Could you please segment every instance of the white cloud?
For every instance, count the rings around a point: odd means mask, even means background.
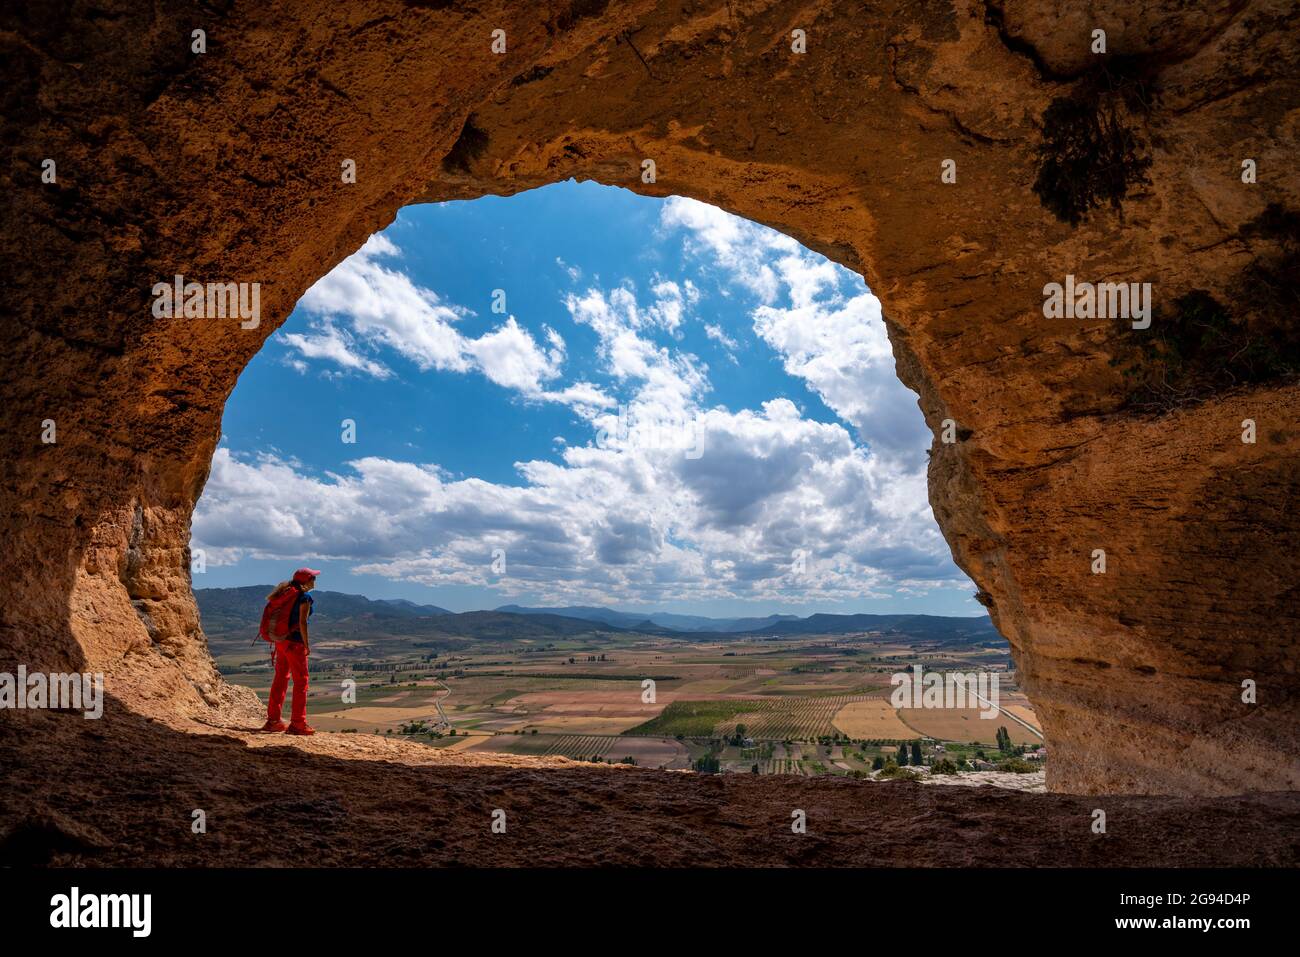
[[[581,279],[583,272],[579,267],[568,264],[560,257],[556,257],[555,263],[568,275],[571,282],[576,283]]]
[[[287,333],[283,335],[284,341],[306,358],[319,358],[328,360],[345,369],[359,371],[378,378],[389,378],[393,373],[382,364],[363,355],[357,350],[352,338],[326,322],[315,334]],[[300,371],[306,371],[307,364],[298,359],[292,364]]]
[[[664,229],[683,228],[689,232],[688,248],[723,270],[727,280],[750,290],[762,301],[752,313],[754,332],[781,356],[786,372],[804,380],[838,416],[855,428],[859,436],[881,454],[898,457],[916,471],[924,468],[924,453],[931,439],[916,403],[916,396],[898,381],[878,299],[849,271],[802,247],[787,236],[693,200],[675,197],[665,201],[660,220]]]
[[[766,303],[774,302],[780,290],[778,275],[770,262],[772,250],[795,252],[800,248],[794,240],[775,231],[732,215],[712,206],[682,197],[670,197],[665,201],[661,211],[660,225],[668,229],[684,227],[695,241],[687,246],[698,252],[708,251],[722,268]]]
[[[310,315],[346,319],[360,338],[390,347],[422,368],[464,372],[470,369],[464,338],[453,326],[465,312],[442,302],[433,291],[417,286],[405,273],[387,268],[378,260],[401,256],[400,250],[382,234],[375,234],[356,252],[315,283],[300,300],[299,307]]]
[[[648,321],[670,332],[676,332],[680,327],[687,311],[699,301],[700,292],[691,280],[685,280],[682,284],[656,276],[650,288],[656,299],[646,312]]]
[[[739,347],[739,343],[725,332],[720,325],[705,322],[704,329],[708,338],[719,343],[724,349],[732,362],[738,363],[734,353]]]
[[[541,393],[541,383],[559,376],[558,362],[552,361],[556,353],[548,354],[542,351],[529,333],[520,327],[512,315],[503,325],[475,340],[465,340],[465,351],[473,356],[485,376],[497,385],[516,390],[530,396]]]
[[[757,411],[710,410],[697,413],[698,459],[677,448],[634,443],[618,448],[561,445],[560,460],[519,462],[522,485],[501,485],[472,478],[452,481],[439,467],[372,457],[355,460],[341,474],[312,475],[271,455],[249,460],[220,448],[193,524],[195,544],[217,562],[245,556],[296,560],[305,555],[358,562],[356,571],[427,583],[490,586],[505,595],[530,594],[549,601],[662,602],[734,597],[799,602],[861,598],[903,586],[922,589],[960,582],[920,491],[907,487],[908,476],[856,444],[843,426],[809,421],[787,400],[777,399]],[[506,549],[507,577],[492,575],[492,549]],[[806,575],[793,571],[796,548],[808,554]]]
[[[641,308],[632,287],[625,285],[606,291],[593,287],[581,295],[568,294],[565,303],[575,323],[591,326],[599,338],[599,352],[608,372],[620,383],[630,383],[635,390],[631,403],[645,420],[666,421],[686,417],[709,387],[705,367],[691,354],[675,353],[640,334],[653,327],[665,328],[666,317],[684,300],[682,289],[674,284],[656,286],[656,297],[648,307]],[[609,428],[608,423],[597,421],[597,428]]]
[[[566,352],[563,337],[551,327],[543,328],[549,348],[543,349],[514,316],[479,338],[466,337],[454,326],[468,311],[442,301],[436,293],[413,282],[406,273],[385,266],[380,260],[401,257],[401,250],[382,234],[375,234],[358,250],[310,288],[298,304],[307,314],[319,318],[312,334],[282,333],[282,341],[305,358],[323,359],[350,371],[387,379],[393,372],[383,363],[364,354],[364,349],[389,348],[416,364],[419,369],[461,373],[478,372],[497,385],[514,391],[528,399],[604,408],[614,403],[596,387],[586,382],[553,391],[544,386],[559,376]],[[340,322],[349,325],[350,331],[339,329]]]

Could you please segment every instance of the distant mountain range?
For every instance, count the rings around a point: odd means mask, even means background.
[[[500,606],[497,611],[524,615],[549,614],[592,620],[631,630],[646,630],[647,625],[655,626],[655,631],[665,630],[702,636],[708,634],[796,636],[819,634],[842,634],[864,632],[896,633],[939,641],[967,641],[971,643],[1000,637],[987,615],[972,617],[954,617],[917,614],[876,615],[872,614],[816,614],[803,618],[793,615],[775,615],[759,618],[712,618],[661,613],[642,614],[621,612],[601,607],[570,606],[547,608],[531,608],[514,605]]]
[[[623,628],[640,628],[648,622],[658,627],[680,632],[711,632],[716,633],[747,632],[763,630],[778,622],[798,619],[796,615],[773,615],[761,618],[742,618],[726,619],[658,612],[641,614],[624,612],[601,607],[573,606],[534,608],[512,605],[497,607],[496,611],[523,615],[550,614],[601,622]]]
[[[357,595],[328,591],[313,591],[315,603],[311,619],[313,639],[343,639],[365,641],[395,637],[445,651],[465,650],[475,641],[527,640],[546,641],[601,632],[624,630],[598,622],[549,614],[517,615],[487,610],[457,614],[437,606],[417,604],[406,600],[376,600]],[[204,631],[216,646],[231,646],[254,641],[266,597],[273,585],[194,590]]]
[[[210,634],[258,627],[265,600],[274,585],[259,585],[231,588],[195,589],[205,631]],[[412,619],[450,615],[451,611],[432,605],[419,605],[403,599],[370,599],[363,596],[337,592],[316,590],[312,594],[317,603],[316,609],[331,620],[366,619]]]
[[[524,638],[551,639],[603,631],[632,632],[684,637],[699,640],[747,635],[796,636],[879,632],[951,644],[974,644],[1001,640],[988,617],[953,617],[922,615],[816,614],[803,618],[792,615],[775,615],[757,618],[715,618],[667,613],[629,613],[601,607],[573,606],[541,608],[506,605],[491,611],[455,613],[435,605],[419,604],[402,599],[377,599],[331,591],[314,591],[316,603],[312,621],[319,636],[369,638],[390,634],[416,638],[503,640]],[[270,585],[194,590],[206,634],[219,640],[254,636]]]

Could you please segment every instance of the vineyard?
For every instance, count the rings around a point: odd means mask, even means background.
[[[604,756],[618,737],[595,735],[562,735],[543,753],[547,755],[567,757],[576,760],[589,760],[595,756]]]
[[[828,695],[824,696],[789,696],[733,700],[673,701],[655,718],[625,732],[630,735],[656,735],[693,737],[730,736],[738,725],[744,725],[746,735],[758,739],[805,739],[837,735],[844,732],[834,724],[835,717],[848,705],[873,699],[865,695]],[[909,730],[899,725],[901,731]]]
[[[737,715],[753,711],[755,705],[761,703],[755,700],[701,700],[697,701],[675,701],[667,706],[654,718],[624,732],[628,735],[652,735],[696,737],[711,737],[719,724],[731,719],[731,727],[728,731],[734,730],[735,719]]]
[[[737,724],[744,724],[747,736],[757,739],[804,739],[836,735],[841,732],[833,725],[833,719],[847,704],[867,700],[867,695],[835,695],[819,697],[787,697],[741,702],[747,709],[718,722],[713,729],[715,733],[732,734]]]

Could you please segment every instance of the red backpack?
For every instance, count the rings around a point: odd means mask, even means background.
[[[259,628],[259,637],[271,643],[284,638],[290,633],[290,614],[297,600],[303,594],[298,588],[291,586],[267,601],[263,611]]]

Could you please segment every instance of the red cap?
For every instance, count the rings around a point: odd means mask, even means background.
[[[293,575],[293,581],[298,582],[304,582],[309,579],[317,577],[321,571],[303,567],[297,570]]]

